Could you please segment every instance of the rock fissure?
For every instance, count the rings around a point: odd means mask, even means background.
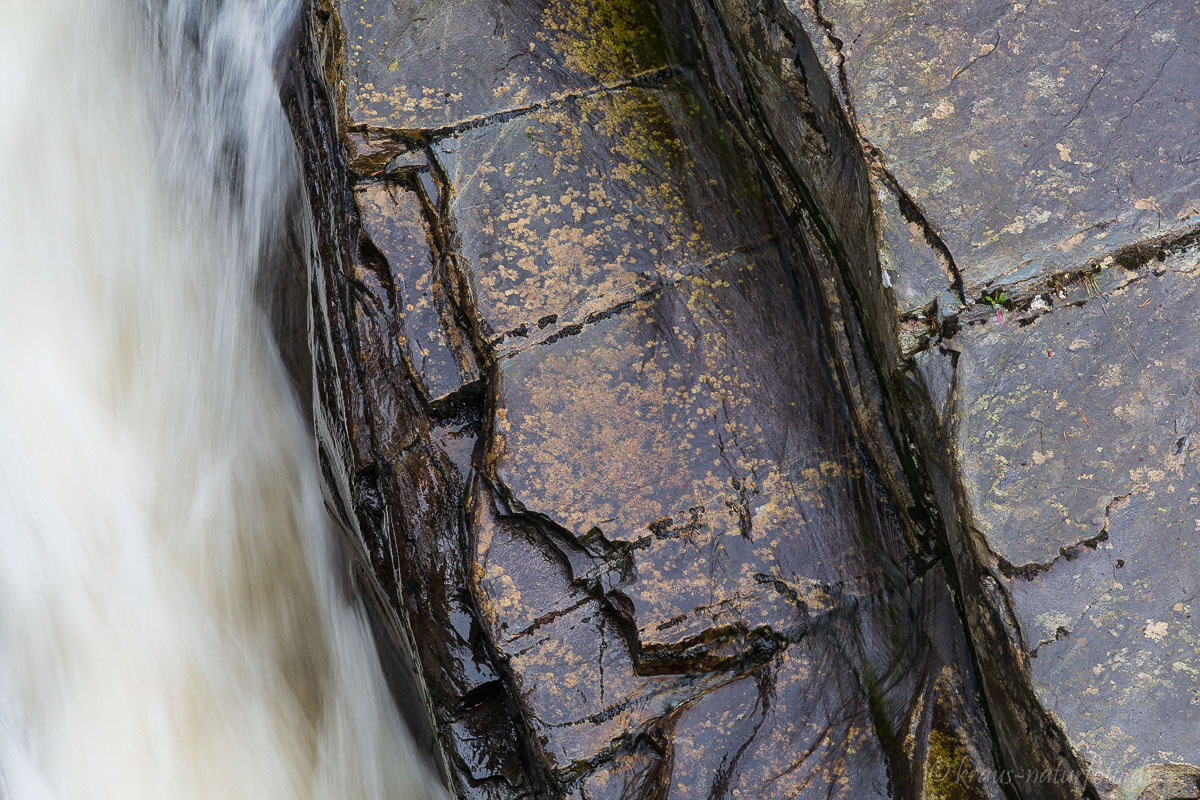
[[[1106,521],[1105,527],[1096,535],[1059,548],[1059,555],[1049,562],[1031,562],[1018,565],[1013,564],[994,551],[992,553],[1000,571],[1007,579],[1020,578],[1026,581],[1033,581],[1040,575],[1049,571],[1061,561],[1071,561],[1083,553],[1085,549],[1094,551],[1109,538]],[[984,535],[977,533],[982,540]]]
[[[503,518],[528,526],[545,546],[553,550],[572,584],[587,595],[580,603],[595,600],[610,615],[624,639],[639,675],[679,675],[727,672],[737,675],[744,674],[765,663],[783,647],[802,638],[807,627],[781,631],[765,626],[748,629],[741,623],[713,625],[704,632],[670,645],[643,643],[629,598],[621,592],[633,579],[632,552],[647,547],[651,537],[641,537],[629,543],[608,541],[597,528],[581,539],[543,514],[508,509]],[[542,625],[568,613],[569,609],[554,612],[513,636],[526,635]],[[684,621],[687,617],[666,621],[656,627],[660,633]],[[501,498],[512,494],[494,479],[489,479]],[[576,549],[585,560],[581,565],[565,548]],[[663,536],[663,528],[652,526],[651,536]],[[594,551],[595,543],[600,543],[600,554]],[[606,576],[617,575],[615,582]]]
[[[950,249],[914,198],[888,167],[887,159],[882,150],[875,146],[858,120],[854,107],[853,92],[846,70],[845,42],[835,33],[835,25],[822,11],[822,0],[809,0],[815,18],[835,52],[837,77],[845,104],[845,114],[855,132],[871,171],[875,172],[899,200],[901,214],[909,222],[920,227],[926,244],[934,253],[938,261],[947,272],[949,283],[948,289],[956,293],[960,303],[967,305],[966,287],[962,274]]]
[[[453,190],[444,170],[432,149],[427,147],[426,154],[438,192],[437,198],[430,198],[422,191],[426,207],[434,218],[438,232],[436,261],[443,287],[447,287],[445,300],[454,311],[453,326],[464,335],[471,351],[468,355],[460,344],[451,339],[462,368],[467,373],[477,363],[485,374],[491,367],[492,357],[482,332],[481,316],[475,307],[468,276],[464,274],[459,261],[460,257],[455,247],[456,235],[454,218],[452,214]]]
[[[965,309],[941,320],[938,334],[926,338],[917,352],[941,343],[950,343],[960,328],[1009,321],[1002,311],[1011,311],[1015,324],[1024,327],[1060,309],[1082,307],[1094,300],[1104,304],[1104,295],[1124,290],[1149,277],[1160,277],[1168,272],[1191,274],[1200,269],[1200,259],[1178,265],[1166,265],[1167,260],[1188,255],[1200,244],[1200,226],[1194,226],[1184,230],[1142,240],[1096,257],[1081,265],[1038,280],[1038,284],[990,285],[968,302]],[[1117,270],[1118,276],[1099,285],[1097,277]],[[1072,300],[1071,291],[1083,290],[1083,296]]]
[[[685,73],[686,66],[670,65],[636,74],[623,80],[596,86],[580,91],[562,93],[549,99],[497,111],[484,115],[468,117],[449,124],[430,128],[391,128],[363,123],[346,125],[347,132],[376,136],[408,146],[428,144],[492,124],[505,122],[560,105],[605,94],[613,94],[629,88],[656,86]]]
[[[950,289],[957,295],[956,299],[964,305],[968,304],[964,279],[949,248],[913,198],[885,165],[882,154],[864,139],[863,144],[869,158],[875,169],[898,199],[901,213],[907,221],[918,226],[922,232],[925,243],[933,251],[939,263],[946,271]]]

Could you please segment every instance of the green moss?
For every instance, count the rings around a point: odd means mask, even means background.
[[[666,66],[668,62],[666,43],[660,19],[654,6],[645,0],[552,0],[543,13],[542,22],[547,32],[545,36],[553,49],[563,55],[567,67],[605,83],[620,81],[642,72]]]
[[[974,766],[969,753],[955,731],[948,732],[934,729],[929,734],[923,793],[925,800],[977,800],[981,795],[980,787],[981,779]]]

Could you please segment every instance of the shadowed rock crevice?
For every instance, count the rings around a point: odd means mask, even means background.
[[[300,141],[314,221],[313,302],[317,430],[330,497],[367,569],[361,573],[383,651],[391,665],[398,701],[415,729],[428,731],[422,742],[463,796],[506,798],[541,796],[530,782],[537,765],[529,759],[520,713],[502,684],[466,585],[461,503],[465,491],[461,475],[481,426],[478,381],[465,369],[450,345],[444,319],[461,315],[436,271],[448,238],[438,229],[435,204],[418,167],[395,179],[350,185],[343,161],[337,110],[328,103],[325,86],[335,86],[341,42],[337,13],[319,7],[307,36],[301,37],[295,64],[308,70],[296,76],[284,93]],[[404,226],[372,239],[361,238],[360,207],[370,212],[384,202],[405,208]],[[443,345],[448,356],[440,373],[428,358],[413,357],[426,342]],[[429,323],[422,327],[404,322],[421,318],[420,297],[428,297]]]
[[[1102,530],[1097,535],[1069,545],[1065,545],[1059,548],[1059,555],[1049,562],[1034,562],[1018,565],[1013,564],[997,554],[993,553],[1001,573],[1007,578],[1019,577],[1031,581],[1039,575],[1052,569],[1060,559],[1068,561],[1072,560],[1082,553],[1084,549],[1096,550],[1100,544],[1108,540],[1108,530]]]
[[[1139,241],[1093,259],[1067,271],[1040,277],[1035,282],[991,288],[971,301],[970,306],[952,317],[953,326],[947,340],[962,326],[987,324],[996,318],[997,306],[987,302],[985,298],[1003,293],[1005,299],[1001,306],[1014,313],[1007,316],[1001,314],[1002,319],[1011,318],[1020,325],[1025,325],[1060,308],[1082,306],[1094,299],[1104,303],[1104,296],[1151,276],[1160,276],[1168,272],[1192,273],[1198,268],[1193,255],[1200,238],[1200,227]]]
[[[925,242],[948,273],[949,280],[943,288],[956,294],[958,302],[967,305],[965,282],[951,251],[916,201],[888,167],[885,154],[871,142],[867,134],[856,118],[853,88],[846,71],[845,42],[835,33],[835,22],[824,15],[821,0],[809,0],[808,7],[834,52],[835,74],[843,110],[852,124],[869,166],[870,179],[884,184],[897,199],[898,210],[907,222],[918,227]],[[942,309],[942,316],[950,316],[954,313],[952,309]]]

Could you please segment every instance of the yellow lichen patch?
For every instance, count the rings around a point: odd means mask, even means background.
[[[762,259],[730,258],[549,346],[533,347],[503,362],[499,396],[504,417],[492,450],[496,474],[524,507],[542,513],[580,537],[597,530],[609,541],[630,545],[636,581],[625,587],[646,659],[694,641],[758,629],[786,627],[798,611],[817,615],[866,590],[873,572],[854,537],[842,538],[838,510],[863,476],[850,455],[821,442],[822,433],[795,419],[787,394],[768,365],[747,356],[761,336],[756,320],[790,308],[772,280],[781,266],[766,251]],[[802,352],[785,347],[787,354],[771,352],[784,363],[800,363]]]
[[[410,0],[357,0],[341,3],[345,36],[345,113],[352,124],[407,131],[436,129],[485,120],[501,113],[528,110],[626,82],[639,75],[667,66],[667,50],[656,12],[647,0],[555,0],[549,3],[527,2],[482,6],[469,0],[453,0],[432,4]]]
[[[476,306],[497,338],[501,355],[524,347],[645,292],[659,282],[673,282],[704,269],[729,254],[760,241],[766,235],[751,211],[763,201],[741,172],[742,166],[717,157],[712,148],[729,146],[727,130],[676,81],[656,90],[631,88],[536,111],[519,119],[466,133],[442,146],[453,165],[454,210],[464,261],[470,268],[476,290]]]
[[[567,67],[607,84],[666,65],[666,46],[656,8],[646,0],[550,0],[542,14],[543,31],[537,35],[540,40],[548,42],[552,49],[561,54]]]

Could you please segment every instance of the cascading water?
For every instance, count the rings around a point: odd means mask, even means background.
[[[256,798],[420,798],[441,796],[416,756],[387,693],[366,624],[340,587],[310,439],[255,298],[257,266],[283,235],[285,202],[296,190],[297,160],[274,82],[274,52],[298,9],[296,0],[0,0],[0,798],[36,798]]]

